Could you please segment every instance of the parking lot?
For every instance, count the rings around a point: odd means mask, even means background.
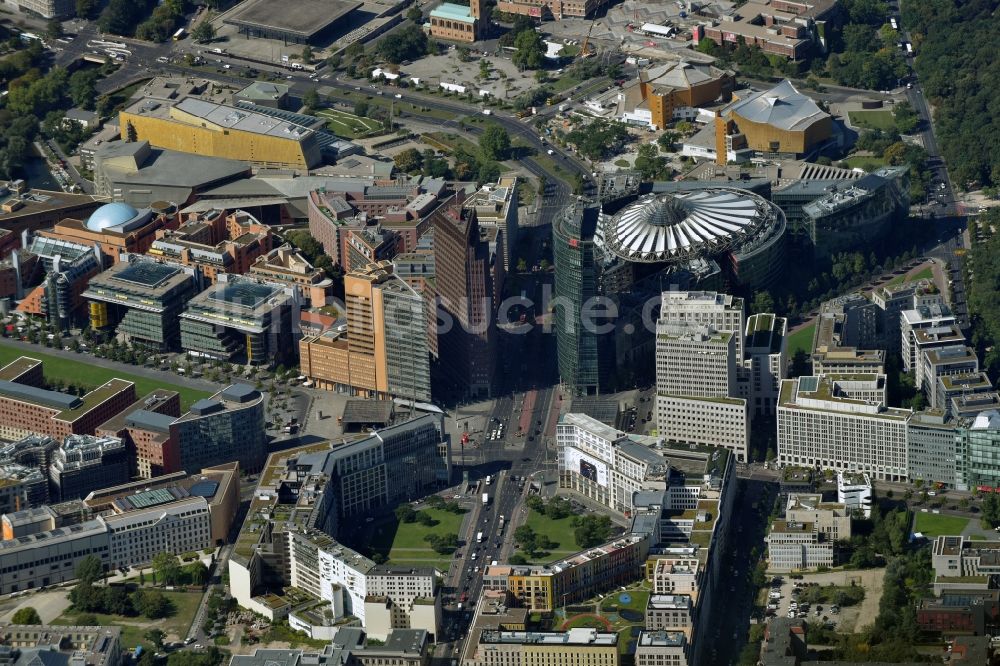
[[[873,569],[871,570],[827,572],[811,574],[796,574],[796,579],[792,579],[789,574],[781,574],[778,586],[773,585],[768,590],[768,594],[779,593],[781,598],[768,602],[777,601],[777,609],[774,609],[777,617],[787,617],[794,601],[796,616],[811,623],[823,622],[830,623],[831,627],[840,632],[851,633],[873,623],[878,612],[878,604],[882,594],[882,583],[885,569]],[[865,597],[858,605],[842,606],[835,612],[828,604],[810,604],[807,612],[803,611],[796,601],[797,594],[792,592],[797,586],[801,589],[808,585],[826,586],[831,584],[841,586],[860,585],[865,591]],[[818,615],[817,611],[822,606]]]

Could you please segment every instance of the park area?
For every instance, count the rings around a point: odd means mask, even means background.
[[[118,626],[122,628],[122,648],[132,649],[140,644],[146,650],[155,651],[152,642],[145,636],[151,629],[158,628],[166,634],[165,642],[184,641],[195,615],[203,593],[199,590],[194,592],[174,591],[161,591],[170,603],[170,611],[166,618],[150,619],[140,615],[132,616],[98,613],[82,613],[70,608],[52,622],[57,625],[71,625],[90,624]]]
[[[788,335],[787,346],[787,354],[789,359],[794,358],[797,352],[801,350],[807,355],[811,353],[813,339],[817,323],[815,318],[811,323],[795,331]]]
[[[529,563],[543,563],[550,562],[575,553],[580,550],[576,543],[572,521],[572,516],[559,519],[553,519],[532,509],[525,524],[533,529],[535,533],[546,536],[554,545],[544,552],[540,552],[536,558],[528,558]]]
[[[885,110],[859,110],[857,111],[849,111],[848,114],[851,124],[857,127],[869,129],[875,129],[887,131],[894,131],[896,128],[896,121],[892,112]]]
[[[353,139],[377,133],[383,130],[383,126],[380,121],[361,117],[349,112],[333,108],[324,108],[316,111],[316,115],[326,120],[328,128],[339,137]]]
[[[99,386],[114,378],[118,378],[135,383],[136,395],[140,398],[157,389],[165,389],[177,391],[180,395],[182,411],[186,411],[190,405],[200,399],[211,396],[209,392],[192,388],[164,380],[148,378],[97,365],[91,357],[83,356],[78,360],[5,346],[0,346],[0,366],[5,365],[23,355],[43,361],[45,380],[51,382],[56,381],[66,384],[81,385],[91,389]]]
[[[447,571],[453,555],[437,553],[425,538],[429,535],[444,537],[450,535],[458,535],[465,515],[441,509],[425,508],[418,513],[427,513],[433,521],[431,525],[425,525],[419,522],[404,523],[393,517],[375,525],[369,544],[371,552],[385,558],[391,564],[415,566],[432,566]]]
[[[634,644],[645,621],[645,611],[650,595],[649,591],[638,585],[622,591],[617,591],[586,603],[569,605],[564,608],[556,609],[553,620],[553,628],[564,631],[574,628],[594,628],[604,631],[614,631],[619,633],[619,652],[623,654],[634,652]]]
[[[944,535],[961,535],[969,523],[969,519],[964,517],[931,513],[916,512],[913,531],[923,534],[926,538],[931,539]]]

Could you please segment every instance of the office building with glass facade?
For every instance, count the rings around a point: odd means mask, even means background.
[[[266,366],[294,355],[295,344],[293,322],[298,319],[300,297],[297,287],[261,281],[236,275],[221,274],[216,284],[191,299],[180,317],[181,348],[192,354],[209,358]]]
[[[266,395],[245,384],[234,384],[211,397],[195,402],[188,413],[182,416],[170,425],[171,435],[176,438],[181,468],[190,473],[200,469],[239,460],[241,468],[251,471],[258,470],[263,464],[266,456],[265,413]]]
[[[150,260],[138,255],[130,255],[107,271],[91,279],[87,290],[83,295],[89,302],[90,322],[93,329],[114,331],[135,344],[165,351],[178,348],[180,341],[179,315],[196,289],[194,271]]]
[[[556,301],[554,310],[558,356],[558,364],[561,382],[575,394],[590,395],[599,393],[602,387],[603,367],[601,361],[602,356],[606,358],[608,354],[600,354],[600,338],[593,327],[584,325],[582,314],[585,303],[592,302],[598,295],[599,270],[595,256],[595,236],[600,216],[600,208],[577,203],[561,211],[553,223]]]

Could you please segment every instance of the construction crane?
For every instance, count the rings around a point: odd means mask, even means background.
[[[593,29],[595,24],[597,23],[596,19],[591,19],[590,25],[587,34],[581,44],[580,57],[583,58],[590,57],[593,53],[588,52],[589,40]]]

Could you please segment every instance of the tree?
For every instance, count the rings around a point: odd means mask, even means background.
[[[184,572],[192,584],[202,586],[208,582],[209,574],[207,566],[200,560],[184,566]]]
[[[518,552],[519,553],[515,553],[508,557],[508,563],[514,565],[523,565],[528,563],[527,558],[523,554]]]
[[[666,159],[658,155],[658,151],[656,145],[652,144],[644,144],[639,147],[637,156],[634,163],[634,168],[641,173],[644,180],[650,180],[661,179],[669,176],[669,168]]]
[[[103,612],[124,616],[131,615],[133,611],[131,600],[125,587],[121,585],[112,585],[105,588],[103,592]]]
[[[303,96],[303,105],[311,110],[315,110],[319,108],[321,104],[318,92],[315,88],[310,88]]]
[[[138,590],[132,596],[132,602],[135,610],[144,616],[150,619],[158,619],[170,615],[172,608],[169,600],[161,592],[154,590]]]
[[[398,64],[406,60],[413,60],[427,53],[428,43],[427,37],[420,25],[410,24],[395,33],[392,39],[385,39],[380,42],[378,48],[380,54],[390,63]]]
[[[491,69],[489,61],[485,58],[479,59],[479,78],[485,81],[485,80],[489,79]]]
[[[92,584],[103,578],[104,573],[103,566],[100,559],[96,556],[92,555],[88,555],[79,562],[75,570],[75,575],[81,584]]]
[[[669,153],[673,151],[673,146],[680,138],[676,132],[663,132],[657,139],[657,143],[659,146],[661,151]]]
[[[162,650],[166,633],[160,629],[155,627],[148,630],[145,634],[145,638],[152,643],[157,651]]]
[[[394,512],[397,519],[400,523],[414,523],[417,519],[417,513],[410,504],[402,504],[397,507]]]
[[[76,17],[87,19],[92,16],[97,7],[98,1],[96,0],[76,0],[75,5]]]
[[[414,5],[408,9],[406,14],[406,18],[411,21],[419,24],[423,22],[423,15],[419,7]]]
[[[313,59],[313,51],[310,45],[305,45],[302,50],[301,55],[302,61],[306,64],[311,64]]]
[[[216,31],[210,16],[204,19],[192,30],[191,35],[193,40],[199,43],[209,43],[215,39],[216,35]]]
[[[579,547],[583,548],[587,548],[599,545],[607,541],[611,535],[612,525],[609,517],[604,515],[599,515],[590,514],[579,518],[578,525],[574,531],[574,537]]]
[[[530,69],[537,69],[542,66],[546,49],[540,34],[532,29],[519,33],[514,41],[515,52],[512,58],[513,63],[521,70]]]
[[[62,25],[60,21],[56,19],[51,19],[46,25],[46,35],[51,38],[55,39],[63,36],[64,33]]]
[[[11,618],[11,622],[16,625],[38,625],[42,624],[41,618],[34,607],[22,607],[15,612]]]
[[[432,516],[428,513],[424,511],[416,512],[416,521],[420,524],[427,527],[432,526],[437,523]]]
[[[167,552],[160,552],[152,559],[152,567],[157,577],[158,581],[165,585],[175,585],[178,581],[181,573],[180,566],[175,555]]]
[[[566,498],[560,497],[554,497],[549,500],[545,506],[545,515],[554,520],[559,520],[567,517],[573,514],[573,509],[571,504]]]
[[[502,160],[506,158],[510,149],[511,142],[507,130],[500,126],[495,124],[489,124],[481,136],[479,142],[480,150],[485,160]]]
[[[773,298],[767,290],[761,291],[755,293],[751,308],[752,312],[756,314],[767,313],[775,313],[775,303]]]
[[[79,70],[71,75],[68,82],[69,88],[69,95],[72,100],[74,105],[87,109],[93,109],[95,100],[97,96],[96,81],[98,77],[97,73],[93,70]]]
[[[420,151],[415,148],[409,148],[397,154],[394,158],[394,162],[398,170],[408,173],[420,171],[423,166],[423,157]]]
[[[361,117],[367,117],[369,109],[369,105],[367,101],[363,100],[359,100],[355,102],[354,109],[354,115]]]
[[[521,549],[530,555],[534,555],[537,536],[533,528],[527,525],[522,525],[515,529],[514,533],[514,537]]]

